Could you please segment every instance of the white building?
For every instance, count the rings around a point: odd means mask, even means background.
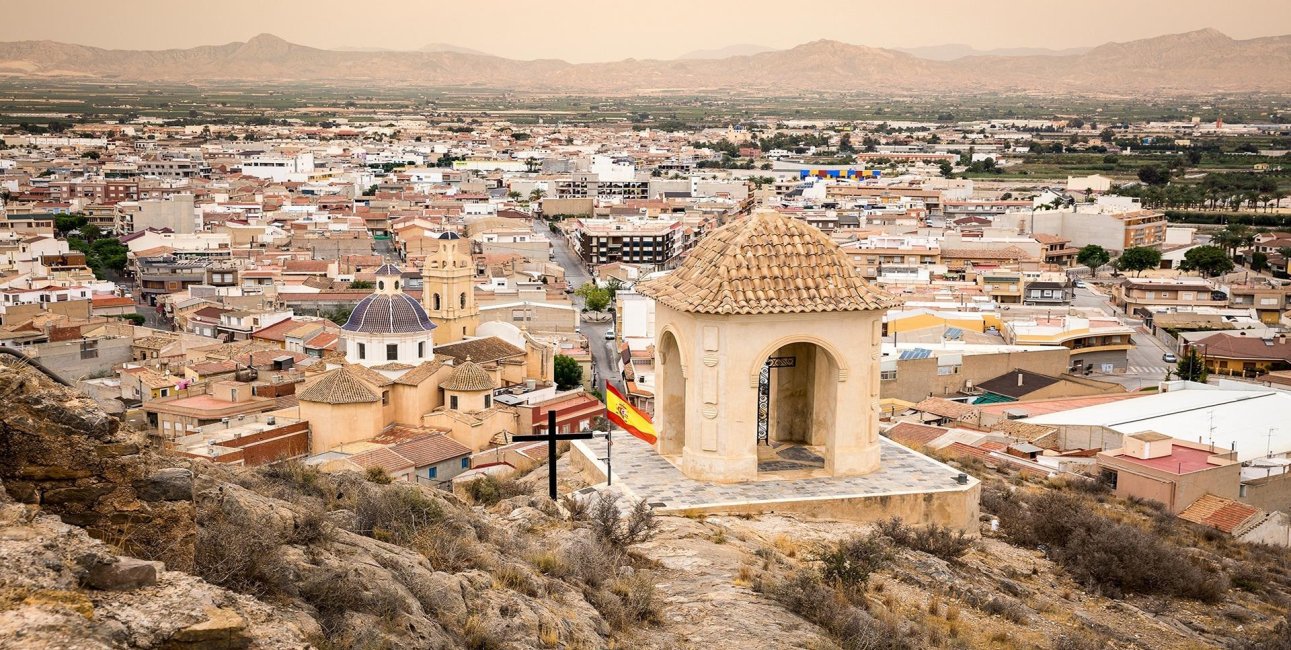
[[[342,327],[340,335],[347,361],[375,368],[389,364],[400,364],[414,366],[434,358],[432,333],[436,326],[418,301],[402,291],[401,270],[388,264],[376,269],[376,292],[357,303],[348,320]]]

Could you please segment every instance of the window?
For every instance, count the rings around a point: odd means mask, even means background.
[[[883,381],[893,381],[897,379],[897,370],[885,370],[880,372],[880,379]]]
[[[459,297],[459,304],[460,308],[466,308],[467,300],[466,293],[462,292]]]
[[[393,361],[398,359],[398,344],[386,344],[386,356],[387,360]]]
[[[437,467],[431,467],[427,469],[427,478],[433,479],[437,478]]]
[[[390,390],[386,390],[382,392],[382,404],[387,406],[390,402]]]
[[[466,457],[461,459],[461,469],[470,469],[470,458]]]
[[[433,309],[437,311],[441,309],[441,298],[440,294],[436,293],[433,296]]]
[[[399,282],[400,281],[396,280],[393,285],[393,288],[398,291],[399,287]]]
[[[418,342],[418,358],[425,358],[425,341],[421,342]]]
[[[385,285],[384,281],[379,281],[378,284],[378,288],[379,290],[383,290],[385,289]]]
[[[458,410],[458,396],[454,395],[450,397],[450,409],[454,410]]]
[[[490,408],[492,402],[491,395],[487,394],[486,393],[484,401],[485,407],[486,408]]]
[[[950,365],[946,366],[938,366],[937,374],[940,376],[945,376],[959,374],[960,369],[960,365]]]

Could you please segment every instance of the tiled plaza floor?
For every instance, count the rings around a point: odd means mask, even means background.
[[[657,507],[672,508],[692,508],[756,502],[795,501],[908,493],[955,491],[966,489],[954,480],[961,472],[881,437],[881,469],[863,476],[842,478],[822,477],[759,481],[735,484],[708,483],[690,479],[647,444],[629,435],[615,435],[612,464],[614,483]],[[592,453],[595,458],[605,457],[604,439],[574,442]]]

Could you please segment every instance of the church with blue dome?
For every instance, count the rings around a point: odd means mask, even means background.
[[[434,358],[434,332],[436,326],[420,302],[403,291],[401,269],[387,263],[376,270],[375,292],[358,302],[341,331],[347,361],[369,367],[397,364],[413,366]]]

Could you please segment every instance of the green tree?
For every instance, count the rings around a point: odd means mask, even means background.
[[[349,306],[342,306],[327,312],[324,316],[331,321],[338,325],[344,325],[349,319],[353,308]]]
[[[568,390],[580,386],[583,378],[583,369],[574,358],[566,355],[556,355],[554,359],[554,369],[553,376],[559,390]]]
[[[953,174],[953,167],[951,163],[943,160],[939,164],[940,173],[943,177],[950,178]]]
[[[589,311],[600,312],[604,311],[609,306],[610,298],[609,293],[606,289],[599,287],[593,282],[588,282],[579,287],[576,294],[584,299],[584,308]]]
[[[1268,255],[1262,252],[1256,252],[1252,253],[1250,263],[1250,268],[1254,271],[1258,272],[1267,270],[1269,268],[1268,259]]]
[[[1100,246],[1095,244],[1090,244],[1080,249],[1077,256],[1077,262],[1089,268],[1094,275],[1097,276],[1097,269],[1106,264],[1110,261],[1111,257],[1110,253]]]
[[[1192,248],[1185,253],[1184,258],[1180,265],[1180,269],[1186,272],[1195,271],[1206,277],[1213,277],[1231,271],[1234,267],[1233,261],[1223,249],[1218,246],[1209,245]]]
[[[1176,368],[1176,373],[1179,378],[1184,380],[1205,383],[1208,376],[1208,372],[1205,366],[1203,357],[1200,355],[1195,347],[1190,347],[1184,355],[1179,358]]]
[[[365,280],[355,280],[350,283],[349,287],[352,289],[372,289],[374,286],[372,282]]]
[[[617,277],[611,277],[606,282],[604,288],[611,304],[614,303],[617,292],[622,288],[622,283]]]
[[[1225,250],[1231,255],[1235,255],[1238,250],[1253,245],[1256,233],[1250,227],[1243,224],[1230,224],[1212,236],[1212,244]]]
[[[87,225],[88,221],[87,216],[77,213],[62,215],[56,215],[54,219],[57,232],[62,235]]]
[[[1164,185],[1168,183],[1170,176],[1169,170],[1160,165],[1144,165],[1139,168],[1137,175],[1140,181],[1147,185]]]
[[[1132,271],[1138,274],[1145,270],[1157,268],[1161,260],[1161,252],[1153,247],[1132,247],[1124,251],[1116,261],[1115,266],[1119,271]]]
[[[545,191],[541,189],[535,188],[530,192],[529,197],[530,202],[534,202],[535,203],[541,201],[546,195]]]

